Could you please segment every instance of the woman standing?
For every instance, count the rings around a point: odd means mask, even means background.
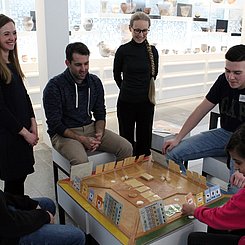
[[[158,73],[158,66],[159,58],[157,50],[154,46],[150,46],[147,40],[147,36],[151,23],[149,16],[142,12],[137,12],[132,15],[130,22],[129,29],[132,34],[132,40],[129,42],[120,46],[115,55],[113,71],[115,80],[120,90],[119,97],[117,103],[117,113],[120,135],[127,139],[133,145],[134,151],[134,155],[138,156],[143,154],[148,157],[151,153],[150,153],[152,134],[152,127],[153,121],[155,100],[154,97],[154,80]],[[134,142],[134,131],[136,128],[136,142]]]
[[[34,172],[33,164],[34,166],[33,146],[37,144],[38,138],[37,125],[30,99],[24,86],[23,80],[24,76],[19,63],[16,43],[17,37],[14,20],[2,14],[0,16],[0,119],[0,177],[4,182],[4,191],[14,194],[20,195],[24,195],[24,182],[28,174]]]

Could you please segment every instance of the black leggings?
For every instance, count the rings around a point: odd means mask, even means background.
[[[222,230],[217,230],[213,229],[210,227],[208,227],[208,231],[206,232],[194,232],[189,234],[188,239],[188,245],[215,245],[219,244],[232,245],[237,245],[240,239],[244,234],[245,236],[245,230],[226,231]]]
[[[26,176],[19,179],[7,181],[4,181],[4,192],[6,192],[16,195],[24,195],[24,183],[26,178],[26,177]]]
[[[144,155],[149,156],[151,153],[152,130],[154,111],[154,105],[148,101],[144,102],[136,103],[130,103],[118,100],[117,105],[117,114],[119,126],[119,131],[120,135],[126,139],[132,144],[133,148],[133,155],[136,156]],[[134,139],[134,138],[136,138],[136,143]]]

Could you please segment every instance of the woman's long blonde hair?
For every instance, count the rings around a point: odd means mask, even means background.
[[[0,52],[0,81],[5,83],[8,84],[11,82],[11,78],[12,78],[11,72],[7,66],[7,65],[2,56],[2,52]],[[17,43],[14,48],[14,49],[9,51],[9,61],[13,64],[16,69],[18,73],[21,77],[23,79],[25,78],[24,73],[23,73],[19,63],[17,48]],[[1,28],[8,23],[11,22],[14,24],[16,23],[12,19],[7,16],[3,14],[0,14],[0,28]]]

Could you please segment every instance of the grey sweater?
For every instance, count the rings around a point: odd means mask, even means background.
[[[54,136],[56,133],[62,136],[64,132],[67,128],[74,128],[84,126],[90,124],[95,118],[95,121],[100,120],[105,120],[106,115],[103,86],[101,80],[95,75],[88,73],[81,85],[76,84],[74,79],[70,73],[68,68],[61,74],[56,76],[49,81],[46,86],[43,93],[43,102],[45,113],[47,119],[48,131],[50,137]]]

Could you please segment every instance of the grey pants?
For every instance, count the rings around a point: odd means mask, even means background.
[[[54,148],[62,155],[71,162],[71,165],[74,165],[82,163],[88,162],[88,158],[86,150],[82,144],[76,140],[70,138],[66,138],[57,134],[52,137],[51,142]],[[97,150],[100,151],[111,153],[115,155],[117,161],[122,160],[127,157],[132,156],[133,149],[131,144],[127,140],[113,132],[109,130],[105,129],[104,135],[103,135],[100,146]],[[82,136],[95,137],[95,131],[94,122],[90,124],[82,127],[76,128],[72,128],[73,131]]]

